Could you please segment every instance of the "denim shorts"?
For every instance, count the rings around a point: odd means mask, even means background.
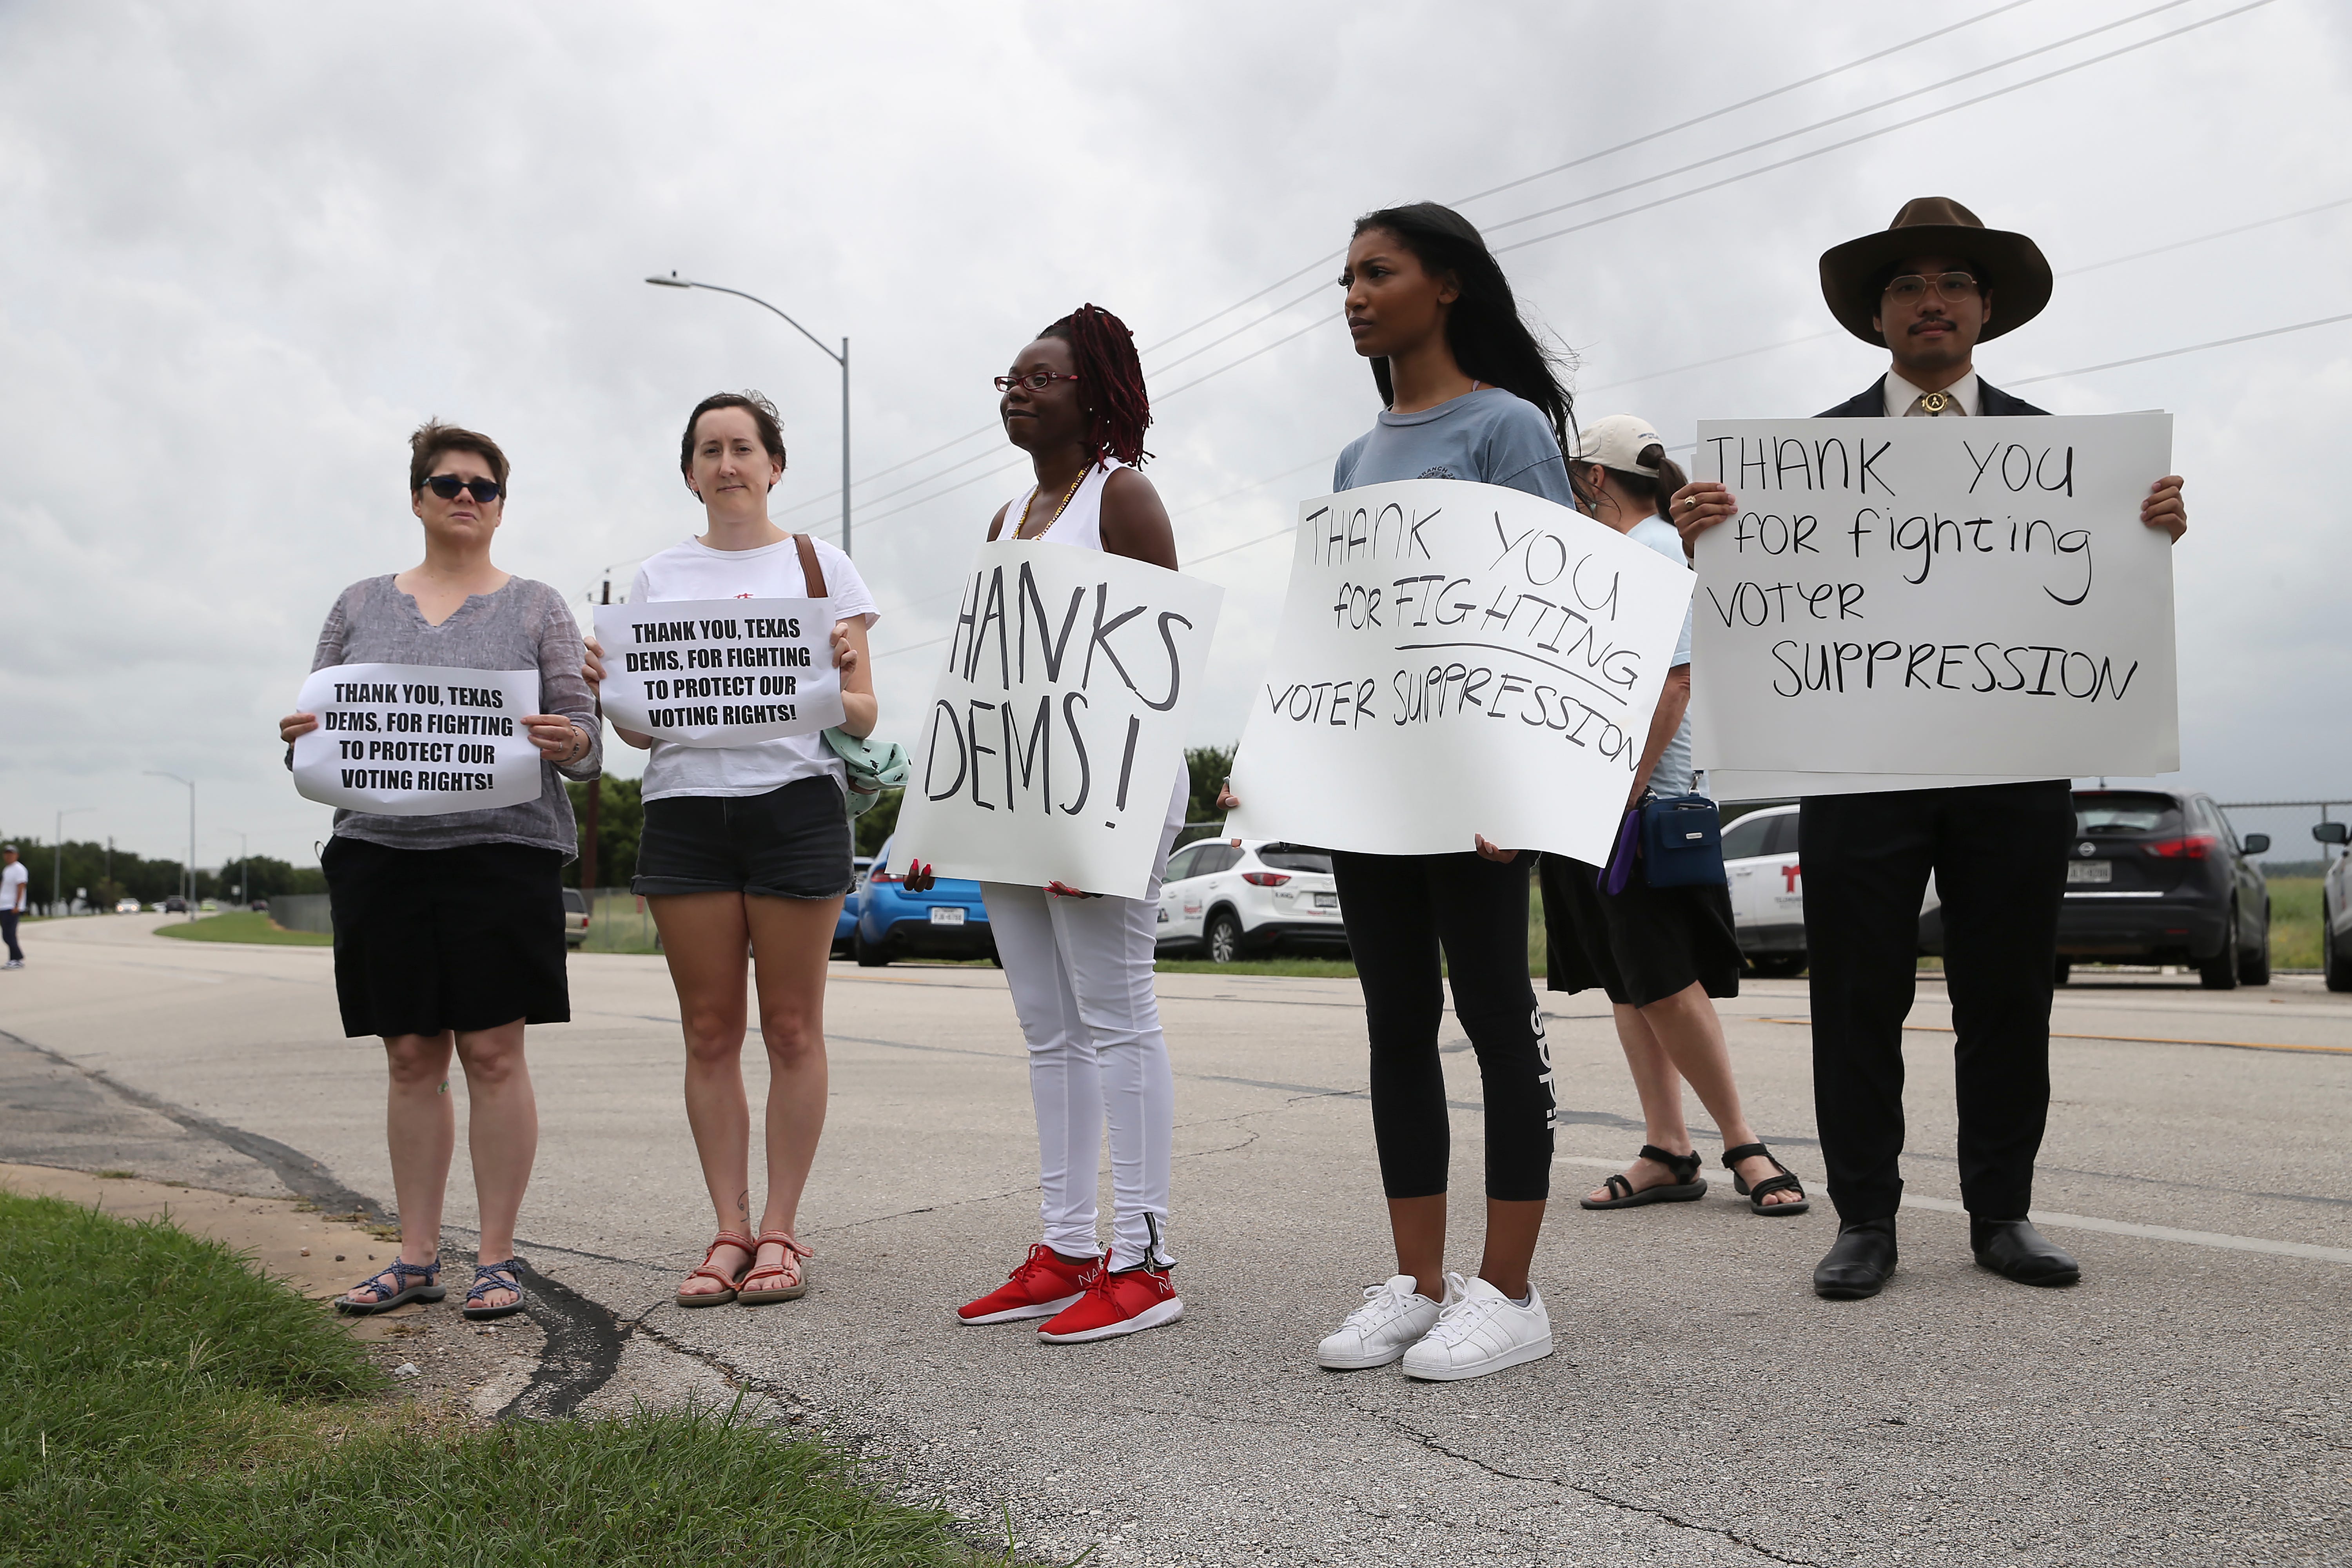
[[[761,795],[746,796],[676,795],[646,802],[632,892],[653,896],[726,891],[780,898],[824,900],[844,897],[852,886],[852,830],[840,784],[826,773],[797,780]]]

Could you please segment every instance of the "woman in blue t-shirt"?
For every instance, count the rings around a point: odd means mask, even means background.
[[[1555,1114],[1550,1062],[1527,963],[1530,857],[1476,837],[1475,851],[1420,857],[1339,852],[1332,857],[1345,924],[1367,1004],[1373,1125],[1396,1248],[1397,1270],[1318,1348],[1320,1364],[1339,1370],[1402,1362],[1406,1374],[1442,1381],[1477,1376],[1551,1353],[1549,1317],[1528,1274],[1548,1201]],[[1552,356],[1521,320],[1509,284],[1473,225],[1448,208],[1427,203],[1374,212],[1358,221],[1343,274],[1347,326],[1387,405],[1372,429],[1345,448],[1335,468],[1337,490],[1423,477],[1507,485],[1567,506],[1576,503],[1565,459],[1573,416]],[[1469,1281],[1444,1270],[1450,1139],[1445,1089],[1436,1041],[1444,1001],[1441,951],[1459,1019],[1475,1050],[1485,1092],[1487,1227],[1481,1267]]]

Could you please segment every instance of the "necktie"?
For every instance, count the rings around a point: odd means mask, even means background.
[[[1906,412],[1906,416],[1965,416],[1965,412],[1956,397],[1946,392],[1926,393],[1915,399]]]

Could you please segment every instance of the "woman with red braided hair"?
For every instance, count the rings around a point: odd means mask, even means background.
[[[1002,1287],[958,1309],[961,1322],[988,1324],[1045,1319],[1038,1337],[1051,1342],[1084,1342],[1133,1333],[1181,1317],[1166,1240],[1173,1122],[1173,1079],[1154,994],[1155,929],[1160,878],[1182,816],[1190,783],[1181,767],[1171,780],[1165,826],[1144,898],[1100,896],[1061,886],[982,885],[988,914],[1027,1044],[1040,1145],[1043,1237]],[[1176,570],[1171,523],[1153,487],[1139,471],[1150,410],[1131,332],[1112,314],[1089,304],[1045,328],[995,383],[1007,438],[1032,457],[1035,484],[998,511],[988,533],[1108,552]],[[1097,1244],[1097,1174],[1107,1122],[1116,1207],[1108,1256]],[[909,884],[928,877],[929,868],[909,866]]]

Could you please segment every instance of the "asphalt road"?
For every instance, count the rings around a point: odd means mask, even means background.
[[[1316,1370],[1312,1346],[1391,1268],[1367,1116],[1362,1011],[1353,982],[1176,974],[1160,983],[1180,1090],[1173,1242],[1188,1316],[1136,1340],[1055,1349],[1017,1328],[961,1329],[950,1309],[996,1281],[1035,1234],[1034,1158],[1021,1044],[1001,976],[990,970],[835,967],[830,1004],[833,1106],[801,1233],[816,1248],[811,1296],[781,1308],[680,1311],[668,1295],[709,1228],[679,1098],[676,1002],[658,958],[575,956],[572,1025],[533,1032],[543,1135],[522,1247],[543,1273],[549,1358],[519,1411],[594,1411],[743,1386],[863,1446],[999,1537],[1007,1510],[1024,1549],[1109,1563],[2352,1563],[2352,1003],[2302,977],[2226,994],[2151,978],[2067,989],[2057,1003],[2053,1109],[2036,1201],[2047,1229],[2084,1261],[2081,1287],[2032,1291],[1974,1268],[1956,1202],[1947,1005],[1929,982],[1914,1016],[1903,1271],[1874,1301],[1819,1302],[1806,1279],[1834,1228],[1826,1203],[1797,1220],[1755,1220],[1722,1179],[1706,1202],[1604,1215],[1558,1205],[1537,1262],[1560,1348],[1549,1361],[1460,1385]],[[27,968],[0,979],[0,1157],[364,1208],[389,1205],[379,1050],[339,1037],[327,952],[161,941],[149,916],[26,927]],[[1571,1201],[1640,1142],[1635,1100],[1598,999],[1547,997],[1564,1111],[1556,1197]],[[1752,1119],[1817,1188],[1802,982],[1758,982],[1725,1009]],[[1475,1265],[1479,1154],[1475,1067],[1451,1018],[1458,1268]],[[462,1158],[449,1204],[454,1247],[472,1216]]]

